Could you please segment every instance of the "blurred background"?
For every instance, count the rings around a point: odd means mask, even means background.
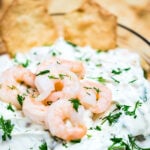
[[[136,31],[141,34],[149,40],[150,40],[150,4],[150,0],[93,0],[95,1],[99,3],[99,4],[103,6],[111,12],[118,16],[118,22],[123,24],[124,25],[133,29]],[[7,9],[12,2],[14,0],[0,0],[0,21],[2,16],[5,11],[3,10],[7,10]],[[3,2],[3,6],[2,4]]]
[[[96,1],[103,6],[108,10],[113,13],[118,17],[118,22],[129,27],[133,29],[142,35],[150,41],[150,0],[94,0]]]

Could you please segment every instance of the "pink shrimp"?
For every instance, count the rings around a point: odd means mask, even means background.
[[[38,90],[40,94],[37,100],[41,100],[41,101],[45,99],[48,101],[55,101],[62,98],[69,99],[77,96],[80,89],[80,83],[78,77],[73,73],[67,70],[67,71],[63,69],[63,70],[59,68],[51,68],[50,73],[45,75],[37,76],[35,80],[35,83]]]
[[[17,95],[19,94],[23,94],[25,92],[26,88],[25,86],[21,85],[22,81],[24,84],[24,85],[31,86],[29,87],[35,88],[34,82],[35,76],[32,72],[27,69],[20,66],[15,66],[13,67],[8,69],[3,72],[0,76],[0,100],[4,101],[5,102],[10,103],[14,105],[19,109],[21,108],[21,107],[17,99]]]
[[[44,105],[42,102],[38,102],[34,99],[36,98],[28,97],[30,96],[26,97],[23,103],[22,112],[23,110],[24,115],[31,119],[33,122],[44,125],[45,127],[45,123],[44,119],[46,115],[48,107],[49,106]]]
[[[57,58],[51,58],[47,60],[46,60],[40,64],[37,70],[37,74],[38,73],[41,71],[45,70],[49,70],[52,68],[50,67],[59,68],[64,68],[65,70],[69,70],[77,75],[80,79],[84,77],[85,71],[83,64],[81,61],[76,61],[78,60],[74,61],[68,60]]]
[[[74,109],[70,101],[63,99],[62,99],[52,103],[52,104],[49,108],[47,114],[46,119],[45,117],[45,122],[46,122],[49,129],[52,135],[68,141],[82,138],[86,133],[87,130],[85,125],[83,121],[84,110],[83,107],[78,108],[78,112]]]
[[[82,87],[83,87],[80,93],[79,94],[79,98],[81,103],[85,108],[89,109],[94,113],[102,113],[104,112],[110,107],[112,98],[112,94],[110,90],[105,86],[100,84],[101,83],[95,82],[84,80],[82,82],[81,80]]]

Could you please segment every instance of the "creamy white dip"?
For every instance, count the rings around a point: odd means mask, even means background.
[[[86,125],[88,129],[87,134],[83,137],[79,143],[74,143],[62,141],[51,137],[50,133],[41,126],[33,123],[27,118],[22,114],[22,112],[15,109],[15,113],[7,109],[8,104],[0,101],[0,116],[2,116],[6,119],[10,119],[14,126],[12,133],[12,138],[5,141],[3,141],[1,137],[3,132],[0,128],[0,150],[39,150],[39,146],[44,142],[46,142],[49,150],[107,150],[113,143],[110,139],[114,137],[120,138],[127,143],[129,143],[128,135],[130,135],[136,139],[136,144],[144,149],[146,147],[150,149],[150,121],[149,117],[150,113],[150,83],[144,78],[144,74],[140,64],[140,59],[138,55],[129,51],[125,49],[118,48],[107,52],[97,52],[90,47],[77,47],[67,43],[60,38],[54,45],[50,46],[46,46],[34,48],[29,52],[25,54],[18,53],[14,59],[11,59],[6,55],[0,57],[0,73],[13,65],[18,64],[27,64],[27,68],[31,70],[34,74],[35,73],[37,66],[44,60],[51,57],[58,57],[63,58],[69,60],[81,60],[84,64],[86,71],[85,78],[89,80],[96,80],[100,78],[100,82],[104,82],[105,85],[111,89],[114,103],[108,112],[94,120],[93,121],[92,113],[88,110],[86,110],[85,117]],[[116,102],[123,106],[124,105],[132,106],[129,109],[130,112],[134,110],[136,102],[139,101],[142,105],[138,107],[135,112],[136,116],[135,119],[133,115],[127,115],[123,109],[114,111],[116,108]],[[120,112],[122,113],[118,119],[110,125],[107,119],[104,123],[103,118],[107,116],[111,113],[114,114]]]

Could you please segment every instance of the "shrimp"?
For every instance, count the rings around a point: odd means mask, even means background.
[[[78,112],[74,109],[70,101],[63,99],[61,99],[51,104],[47,112],[47,114],[45,120],[46,123],[52,135],[68,141],[82,138],[86,133],[87,129],[83,121],[84,116],[84,108],[81,106],[79,107]]]
[[[78,97],[79,98],[81,103],[85,108],[89,109],[94,113],[102,113],[104,112],[110,107],[112,98],[112,94],[110,90],[105,86],[100,84],[100,83],[84,80],[82,82],[81,80],[82,88],[82,89],[79,94]]]
[[[34,79],[35,79],[35,75],[27,69],[20,66],[14,66],[4,71],[0,76],[0,99],[5,102],[13,104],[16,108],[20,109],[21,107],[17,99],[18,94],[23,94],[25,92],[26,88],[21,83],[23,82],[24,84],[33,88],[35,88]]]
[[[39,72],[43,70],[50,70],[52,66],[56,68],[66,68],[65,71],[66,69],[69,70],[77,75],[80,79],[84,77],[85,71],[83,64],[81,61],[76,61],[78,60],[74,61],[68,60],[57,58],[51,58],[47,60],[46,60],[39,65],[37,72]]]
[[[48,108],[48,106],[45,106],[42,102],[38,102],[34,99],[36,98],[30,97],[29,96],[25,98],[23,105],[22,110],[25,116],[32,120],[34,122],[45,126],[45,122],[44,119],[46,115]]]
[[[79,91],[80,91],[80,83],[78,78],[74,73],[67,70],[67,71],[63,69],[63,70],[59,68],[51,68],[50,73],[50,74],[43,75],[39,76],[36,77],[35,82],[37,88],[40,94],[38,98],[37,99],[38,101],[42,101],[42,100],[46,99],[46,101],[55,101],[62,98],[69,99],[77,96]]]

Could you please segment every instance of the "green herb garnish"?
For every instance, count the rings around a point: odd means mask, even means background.
[[[85,58],[85,61],[88,62],[90,61],[90,58]]]
[[[81,141],[81,139],[77,139],[75,140],[71,140],[70,142],[75,144],[76,143],[80,143]]]
[[[142,103],[138,101],[135,103],[134,109],[131,111],[129,110],[131,106],[126,105],[122,105],[118,104],[116,105],[119,110],[123,110],[124,111],[126,115],[133,116],[135,119],[137,117],[136,112],[136,111],[138,108],[139,107],[143,104]]]
[[[100,89],[95,87],[92,88],[97,92],[95,93],[99,93],[100,91]]]
[[[113,143],[111,146],[109,146],[108,150],[150,150],[150,148],[142,148],[137,145],[135,141],[135,139],[132,135],[128,135],[128,140],[126,141],[122,138],[118,138],[114,136],[114,137],[110,139]]]
[[[25,62],[19,62],[16,57],[15,55],[14,59],[14,63],[15,62],[20,65],[26,68],[27,67],[29,66],[30,62],[29,58],[28,60],[27,58]]]
[[[96,64],[96,67],[101,67],[103,65],[101,64]]]
[[[100,49],[99,49],[95,52],[100,53],[103,51]]]
[[[136,112],[137,108],[141,106],[143,104],[141,102],[137,101],[135,105],[133,110],[131,111],[129,110],[131,106],[125,105],[116,104],[116,109],[114,110],[106,116],[103,118],[102,119],[102,123],[100,124],[104,124],[107,120],[110,126],[114,123],[116,123],[121,116],[122,114],[122,112],[115,112],[121,110],[125,113],[125,115],[133,116],[135,119],[137,117]]]
[[[52,55],[51,56],[55,57],[56,56],[61,55],[61,52],[57,51],[56,52],[53,48],[53,50],[51,50],[48,52]]]
[[[23,63],[21,63],[22,66],[26,68],[27,67],[29,66],[30,62],[30,60],[28,59]]]
[[[51,50],[51,55],[54,57],[62,54],[60,53],[62,52],[55,51],[54,53],[54,49],[52,52]]]
[[[115,70],[113,69],[111,73],[116,74],[114,75],[119,75],[120,74],[124,71],[128,71],[132,68],[126,68],[124,69],[118,68]]]
[[[51,79],[59,79],[63,80],[65,78],[63,77],[68,77],[68,75],[63,74],[59,74],[59,77],[55,77],[54,75],[49,75],[48,78]]]
[[[45,142],[43,143],[39,146],[39,150],[48,150],[47,143]]]
[[[69,148],[68,147],[67,143],[63,142],[62,144],[65,148]]]
[[[78,100],[80,99],[75,99],[73,98],[69,100],[69,102],[70,100],[73,105],[73,108],[78,112],[79,105],[81,105],[80,101]]]
[[[13,112],[15,112],[15,111],[12,106],[10,102],[7,107],[7,110],[9,110]]]
[[[20,105],[22,106],[23,102],[25,99],[25,97],[18,94],[17,97],[17,99]]]
[[[56,52],[52,52],[52,56],[56,56]]]
[[[9,120],[5,120],[2,115],[0,118],[0,128],[3,132],[2,136],[2,140],[5,141],[7,140],[7,138],[11,139],[11,133],[14,127],[14,126],[15,125],[11,124],[11,120],[7,119]]]
[[[125,68],[124,71],[128,71],[132,68],[128,67],[130,68]]]
[[[63,77],[68,77],[68,75],[63,74],[59,74],[59,78],[62,80],[65,78]]]
[[[40,72],[35,76],[44,75],[50,73],[50,70],[45,70]]]
[[[67,44],[68,44],[72,46],[73,47],[77,47],[77,45],[71,42],[67,41],[66,40]]]
[[[114,143],[112,145],[108,147],[108,150],[131,150],[128,144],[129,143],[124,142],[122,138],[112,137],[114,138],[109,139]]]
[[[117,70],[112,70],[112,72],[110,72],[116,75],[118,75],[122,73],[122,70],[119,68],[115,69]]]
[[[107,82],[105,78],[104,80],[104,78],[100,76],[101,77],[98,77],[96,78],[98,82],[103,83],[103,84]]]
[[[88,62],[90,61],[90,58],[78,57],[77,59],[81,61]]]
[[[93,89],[90,87],[83,87],[86,89]]]
[[[100,126],[95,126],[97,127],[90,127],[89,130],[94,130],[101,131],[102,130]]]
[[[102,120],[103,120],[102,124],[104,124],[107,120],[110,126],[114,123],[116,123],[122,114],[121,112],[115,113],[111,112],[113,113],[109,113],[109,115],[104,117]]]
[[[133,83],[138,80],[136,79],[130,81],[127,83]]]
[[[100,126],[96,126],[95,129],[96,130],[101,131],[101,127]]]
[[[119,84],[121,82],[117,80],[113,77],[110,78],[115,82]]]
[[[83,87],[86,89],[91,89],[89,90],[93,89],[97,92],[95,93],[99,93],[100,91],[100,89],[95,87]]]
[[[48,78],[51,79],[59,79],[59,78],[52,75],[49,75]]]
[[[87,138],[90,139],[92,136],[93,135],[87,134]]]

